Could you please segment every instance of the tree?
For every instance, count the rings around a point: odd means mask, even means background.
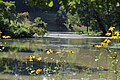
[[[98,23],[100,27],[101,31],[102,29],[103,34],[105,34],[107,29],[105,28],[109,28],[111,26],[120,26],[120,24],[118,22],[120,21],[119,17],[120,19],[120,6],[119,5],[120,1],[118,0],[91,0],[89,1],[90,7],[89,8],[91,11],[92,12],[91,17],[95,19]]]
[[[38,25],[37,23],[36,26],[33,26],[33,24],[39,22],[39,21],[44,24],[44,23],[43,21],[38,19],[38,20],[35,21],[37,22],[32,22],[28,19],[29,13],[26,12],[22,13],[17,13],[16,11],[15,2],[11,1],[7,2],[9,1],[3,2],[5,1],[0,1],[0,30],[2,31],[2,35],[9,35],[15,38],[28,37],[32,37],[32,35],[36,33],[40,35],[44,35],[46,33],[46,29],[42,27],[45,27],[46,25],[41,26],[40,24],[38,28],[37,24]]]
[[[5,32],[9,32],[9,27],[11,19],[12,20],[14,20],[16,12],[15,14],[15,7],[14,2],[6,2],[0,1],[0,29],[3,33],[4,35]]]
[[[107,28],[110,28],[108,27],[112,25],[115,26],[120,26],[120,0],[58,0],[60,5],[61,5],[61,8],[66,10],[66,12],[69,12],[73,14],[77,11],[81,19],[81,22],[85,23],[85,25],[90,26],[91,24],[91,26],[95,25],[93,26],[98,26],[99,28],[103,33],[104,35],[106,32]],[[53,5],[53,0],[30,0],[30,2],[29,2],[32,6],[35,5],[39,6],[40,8],[44,8],[46,6],[52,7],[54,4]]]

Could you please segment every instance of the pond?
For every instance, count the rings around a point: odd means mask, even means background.
[[[112,65],[111,63],[112,61],[109,57],[108,59],[109,53],[106,49],[102,48],[101,49],[97,48],[96,48],[92,45],[99,44],[102,40],[103,42],[104,38],[30,38],[28,39],[1,39],[0,42],[1,47],[0,45],[1,50],[0,55],[0,80],[112,80],[116,79],[116,76],[119,75],[119,65],[120,67],[119,60],[119,54],[117,57],[118,61],[118,65],[116,66],[118,70],[118,74],[113,73],[111,70]],[[49,68],[52,69],[45,72],[44,71],[37,75],[31,73],[33,70],[33,72],[38,68],[42,68],[42,70],[46,68]],[[34,55],[35,57],[44,59],[44,60],[38,60],[40,61],[34,60],[32,62],[28,61],[28,60],[31,55]],[[61,56],[61,54],[60,55],[52,54],[46,54],[48,50],[53,50],[53,53],[56,52],[60,53],[61,52],[66,53]],[[69,51],[72,51],[76,54],[65,54]],[[114,48],[114,44],[110,44],[109,48]],[[120,53],[119,52],[119,47],[117,47],[116,52]],[[56,65],[58,69],[56,70],[53,69],[53,67],[56,67]],[[116,45],[117,43],[118,45],[119,41],[114,41]],[[98,56],[100,56],[100,58],[98,61]],[[45,58],[46,58],[47,58],[46,61]]]

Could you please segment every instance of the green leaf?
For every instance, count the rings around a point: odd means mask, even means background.
[[[61,9],[65,9],[64,4],[63,6],[62,4]]]
[[[80,0],[76,3],[80,4]]]
[[[102,55],[102,54],[101,52],[98,56],[98,59],[100,59]]]
[[[53,1],[52,1],[47,5],[50,7],[54,6],[53,5]]]
[[[72,0],[71,5],[75,5],[76,4],[74,0],[73,2]]]
[[[101,4],[100,6],[99,4],[99,8],[102,8]]]
[[[91,2],[94,2],[96,0],[91,0]]]

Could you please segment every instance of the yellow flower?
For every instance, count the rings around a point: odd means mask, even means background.
[[[120,35],[118,38],[120,39]]]
[[[71,50],[69,50],[70,55],[71,54],[75,54],[75,52]]]
[[[111,26],[109,26],[111,27],[107,30],[112,31],[116,28]]]
[[[62,53],[57,51],[56,54],[60,54]]]
[[[35,57],[36,56],[30,55],[29,57],[29,61],[32,62]]]
[[[108,32],[104,35],[109,36],[112,34]]]
[[[53,50],[51,49],[50,48],[47,52],[47,54],[49,54],[53,53]]]
[[[42,69],[39,68],[35,70],[35,73],[38,74],[42,72]]]
[[[104,46],[108,46],[108,43],[101,42],[101,45]]]
[[[96,48],[100,48],[103,47],[99,44],[95,45]]]
[[[30,58],[29,61],[32,62],[33,60],[34,59]]]
[[[118,37],[116,36],[112,36],[112,39],[118,39]]]
[[[108,46],[108,45],[111,41],[109,39],[105,39],[104,41],[100,43],[102,46]]]
[[[114,33],[117,37],[118,36],[120,35],[119,32],[119,31],[115,31]]]
[[[42,57],[38,57],[37,59],[38,61],[42,60]]]
[[[120,37],[120,35],[119,31],[115,31],[113,34],[114,38],[116,39]],[[115,38],[115,36],[116,36],[116,37]]]
[[[103,42],[99,43],[103,46],[106,46],[106,43]]]
[[[31,54],[29,58],[34,58],[36,57],[32,55]]]
[[[1,37],[6,39],[8,38],[11,38],[11,36],[7,36],[5,35]]]
[[[117,58],[117,54],[112,54],[112,59],[116,59]]]
[[[111,41],[108,39],[106,39],[102,42],[109,44]]]

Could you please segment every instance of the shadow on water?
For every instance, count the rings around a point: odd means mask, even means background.
[[[81,66],[77,64],[73,63],[65,63],[63,64],[62,62],[58,64],[57,64],[54,62],[47,62],[34,60],[33,62],[27,61],[28,62],[24,61],[21,61],[16,59],[8,58],[4,58],[0,59],[0,73],[7,74],[16,75],[14,74],[25,75],[30,75],[30,72],[33,70],[40,68],[43,70],[43,72],[41,72],[41,76],[42,75],[46,74],[46,71],[44,72],[44,69],[50,67],[52,68],[48,71],[47,70],[48,74],[56,74],[60,72],[58,71],[62,70],[60,68],[64,66],[64,70],[62,72],[64,73],[75,72],[79,73],[84,71],[87,70],[88,70],[94,73],[95,72],[99,71],[99,69],[95,68],[85,67],[87,66]],[[58,70],[54,72],[55,69],[54,69],[56,66],[60,69],[57,69]],[[108,71],[108,69],[103,69],[103,71]],[[26,68],[30,68],[29,70]]]

